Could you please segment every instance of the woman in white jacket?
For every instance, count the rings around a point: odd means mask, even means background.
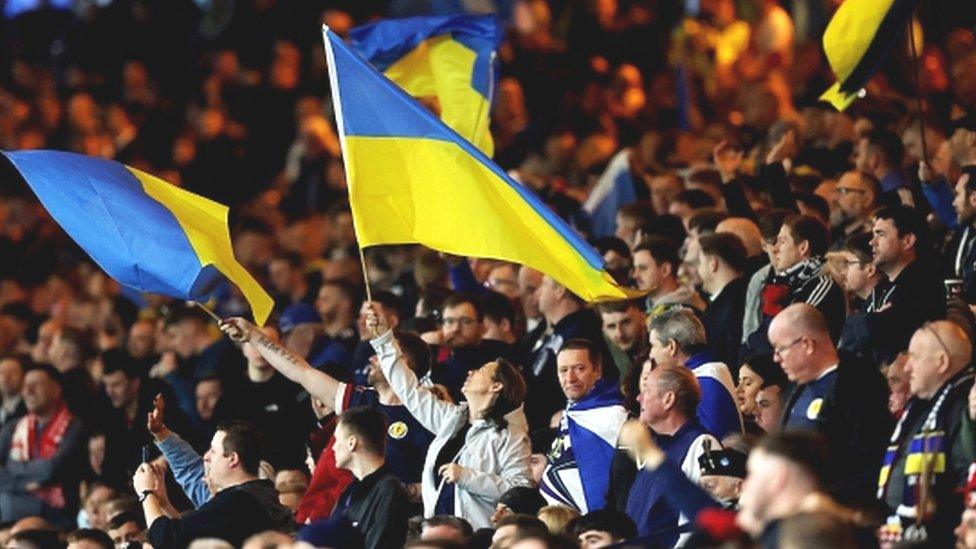
[[[464,518],[476,529],[492,526],[490,519],[502,494],[514,486],[531,486],[530,451],[527,424],[522,406],[526,390],[525,381],[515,367],[503,359],[491,362],[469,373],[461,391],[468,402],[457,405],[438,400],[430,391],[420,386],[414,373],[404,362],[403,355],[385,319],[369,307],[366,326],[381,335],[370,341],[377,353],[381,368],[392,389],[410,412],[423,426],[435,435],[427,454],[422,475],[422,492],[425,517],[446,513]]]

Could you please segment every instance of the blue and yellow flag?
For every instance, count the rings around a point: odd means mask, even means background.
[[[523,264],[546,273],[585,300],[591,301],[628,298],[638,294],[617,285],[605,270],[602,257],[530,191],[510,177],[478,149],[458,135],[344,44],[340,38],[324,27],[324,38],[335,110],[342,146],[355,229],[361,246],[415,243],[456,255],[498,259]]]
[[[846,0],[839,7],[826,28],[823,38],[823,45],[827,59],[837,79],[836,83],[820,96],[820,100],[828,102],[841,112],[851,104],[878,69],[887,54],[908,24],[917,0]]]
[[[238,286],[250,304],[255,321],[263,325],[273,307],[273,300],[235,258],[228,228],[228,207],[189,192],[136,169],[113,161],[58,151],[38,150],[5,153],[51,215],[105,272],[121,283],[139,291],[158,293],[186,300],[194,300],[209,292],[221,273]]]
[[[504,36],[495,16],[451,15],[385,20],[352,29],[349,34],[351,46],[379,70],[413,97],[435,99],[442,121],[489,156],[493,156],[493,143],[489,126],[489,118],[493,92],[497,79],[495,51]]]

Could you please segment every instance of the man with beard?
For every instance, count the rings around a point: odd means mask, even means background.
[[[830,249],[840,249],[849,237],[856,235],[871,232],[870,217],[876,206],[879,189],[878,179],[869,173],[853,170],[843,174],[837,182],[835,195],[830,206],[831,238],[833,243]]]
[[[620,301],[603,302],[596,306],[601,316],[604,336],[626,357],[626,363],[623,368],[619,362],[616,366],[622,375],[633,367],[640,367],[639,361],[646,356],[648,349],[648,343],[645,316],[641,309],[639,300],[626,300]]]
[[[947,269],[946,278],[958,280],[961,285],[961,296],[968,304],[976,303],[976,166],[968,166],[963,169],[955,187],[955,194],[952,204],[958,217],[960,226],[946,250],[943,262]]]

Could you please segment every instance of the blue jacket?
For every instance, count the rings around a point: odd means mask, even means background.
[[[744,428],[742,419],[734,397],[734,386],[728,366],[720,362],[716,354],[710,350],[703,350],[692,355],[686,362],[685,366],[694,372],[701,388],[701,398],[697,412],[698,419],[705,430],[719,438],[733,432],[743,432]]]

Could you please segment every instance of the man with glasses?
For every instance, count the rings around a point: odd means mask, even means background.
[[[850,298],[849,307],[851,313],[845,321],[840,340],[839,348],[862,356],[866,356],[877,363],[881,362],[875,355],[872,347],[866,344],[868,335],[863,329],[870,297],[875,288],[883,281],[883,275],[873,262],[873,254],[871,244],[872,235],[868,233],[861,233],[848,238],[840,255],[841,265],[839,270],[842,277],[842,283]]]
[[[878,496],[890,513],[881,532],[884,540],[926,542],[933,547],[952,547],[953,529],[959,524],[963,506],[955,491],[965,484],[969,467],[973,460],[972,450],[966,442],[964,416],[967,412],[968,398],[974,375],[970,363],[972,348],[969,338],[959,326],[949,321],[939,321],[923,324],[912,336],[905,368],[913,398],[909,401],[892,434],[879,479]]]
[[[866,172],[852,170],[843,174],[837,182],[836,190],[830,205],[831,238],[833,242],[832,249],[840,249],[851,236],[870,232],[871,228],[870,216],[875,208],[878,195],[879,183],[876,177]]]
[[[430,380],[434,383],[445,385],[455,402],[462,400],[461,388],[469,371],[477,369],[486,363],[502,357],[510,361],[518,361],[513,347],[501,341],[484,339],[486,328],[484,320],[484,302],[477,296],[471,293],[459,292],[448,297],[442,306],[441,325],[441,336],[442,346],[436,351],[435,364],[430,373]]]
[[[841,356],[832,342],[826,320],[818,310],[805,303],[790,305],[776,316],[770,326],[769,338],[774,350],[774,360],[779,363],[794,386],[785,396],[781,428],[815,431],[825,435],[831,455],[843,456],[828,483],[830,494],[843,503],[855,506],[872,502],[879,460],[883,452],[886,434],[890,432],[891,420],[887,410],[887,388],[884,379],[876,368],[847,356]]]

